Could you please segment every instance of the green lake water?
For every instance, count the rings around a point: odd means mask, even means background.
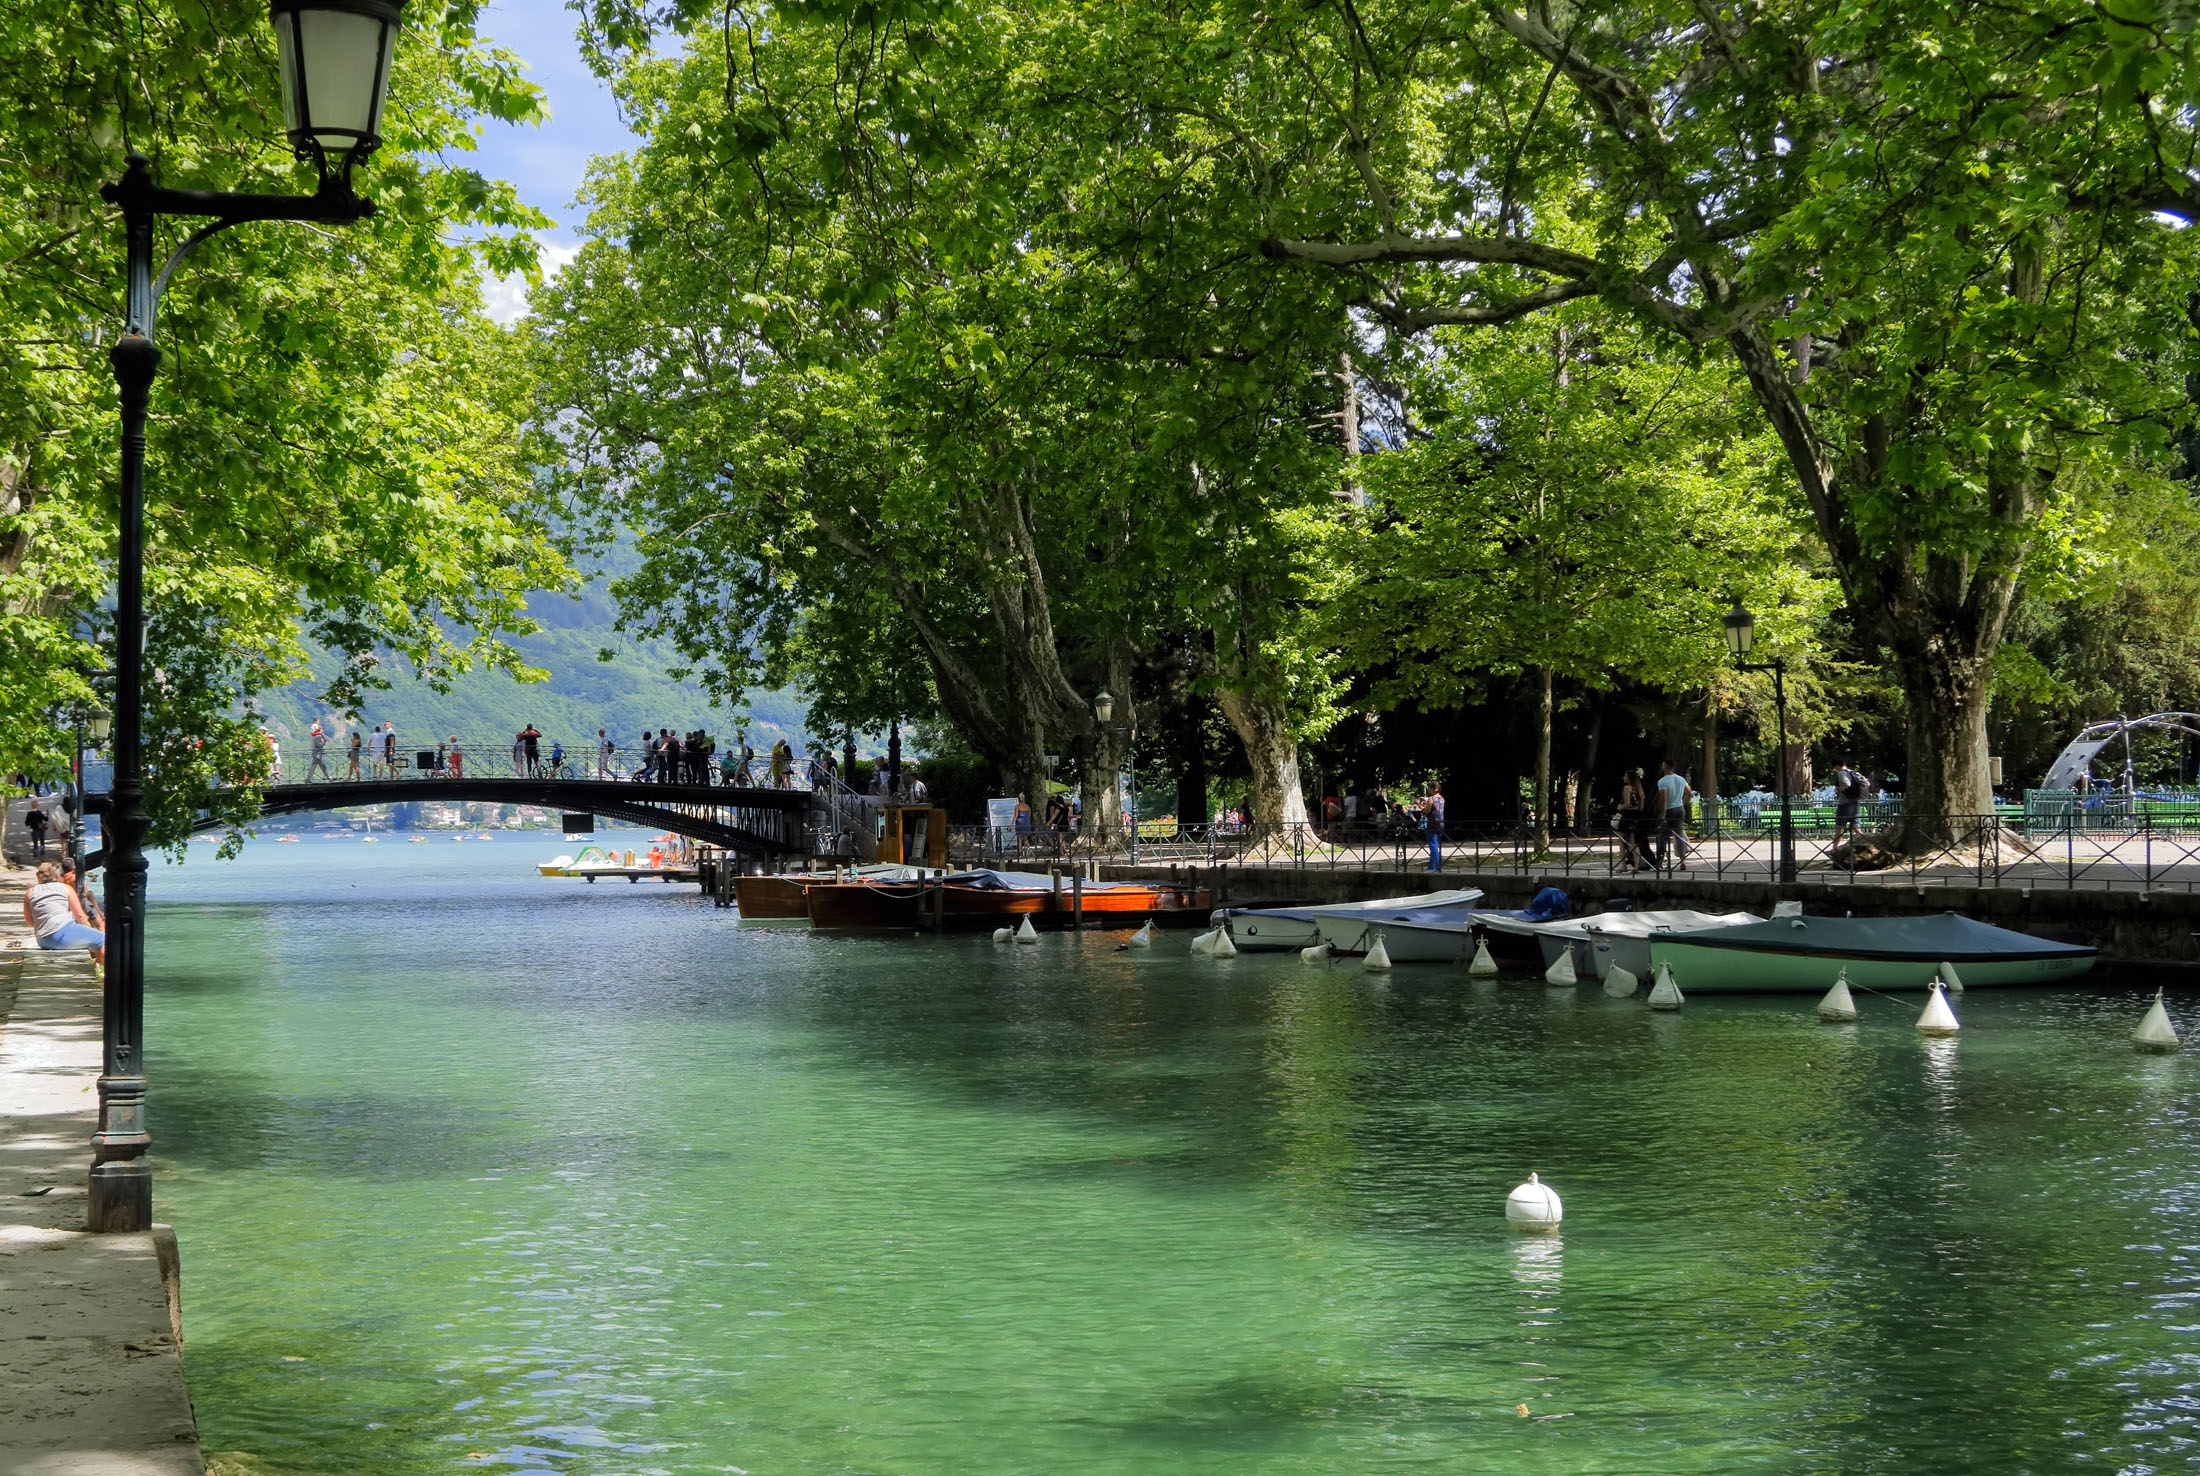
[[[155,869],[148,1032],[159,1212],[182,1237],[188,1370],[205,1444],[283,1473],[1184,1473],[2149,1472],[2200,1464],[2200,1142],[2192,1130],[2200,1061],[2135,1056],[2136,989],[1969,994],[1959,1041],[1921,1041],[1910,1004],[1863,996],[1860,1026],[1820,1027],[1803,998],[1697,1000],[1679,1017],[1532,980],[1472,981],[1451,968],[1308,969],[1294,955],[1194,961],[1181,933],[1128,953],[1107,933],[999,950],[985,938],[858,938],[734,920],[683,889],[537,878],[559,838],[504,835],[491,843],[253,843],[240,860]],[[1502,1200],[1533,1169],[1566,1196],[1562,1238],[1509,1235]]]

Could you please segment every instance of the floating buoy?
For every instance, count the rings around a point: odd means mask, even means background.
[[[1530,1233],[1549,1233],[1557,1230],[1562,1222],[1563,1209],[1560,1197],[1549,1186],[1542,1184],[1537,1174],[1531,1173],[1529,1180],[1512,1190],[1506,1201],[1505,1212],[1509,1225],[1515,1230]]]
[[[1947,985],[1948,992],[1953,995],[1960,995],[1964,993],[1964,986],[1953,964],[1945,961],[1940,966],[1940,977]]]
[[[1848,1023],[1858,1020],[1858,1013],[1847,981],[1846,970],[1842,967],[1834,983],[1817,1005],[1817,1016],[1823,1023]]]
[[[1480,977],[1495,976],[1499,971],[1498,967],[1488,951],[1486,940],[1477,939],[1476,949],[1467,971],[1470,975]]]
[[[1218,927],[1200,933],[1193,938],[1190,945],[1190,952],[1195,956],[1213,956],[1216,941],[1223,931]]]
[[[1151,945],[1153,934],[1153,922],[1149,920],[1133,933],[1127,941],[1127,947],[1147,947]]]
[[[1370,972],[1389,971],[1392,967],[1392,962],[1380,933],[1374,936],[1363,961],[1363,968]]]
[[[1030,917],[1026,914],[1014,935],[1014,941],[1019,944],[1035,944],[1039,942],[1039,935],[1032,923]]]
[[[1639,981],[1632,972],[1615,963],[1607,972],[1604,981],[1604,992],[1611,998],[1631,998],[1639,987]]]
[[[2138,1049],[2145,1052],[2168,1053],[2179,1049],[2180,1041],[2166,1013],[2162,991],[2159,987],[2151,1006],[2131,1038]]]
[[[996,944],[1007,944],[1013,941],[1015,931],[1005,926],[993,930],[992,941]]]
[[[1654,984],[1648,999],[1649,1007],[1655,1010],[1677,1011],[1683,1007],[1684,997],[1674,978],[1669,964],[1660,962],[1656,967]]]
[[[1212,952],[1213,956],[1220,958],[1229,958],[1237,956],[1238,950],[1227,927],[1217,928],[1217,936]]]
[[[1959,1022],[1946,1000],[1944,983],[1936,977],[1929,986],[1929,999],[1915,1026],[1921,1034],[1941,1037],[1957,1035],[1959,1028]]]
[[[1304,964],[1312,966],[1325,966],[1330,963],[1332,951],[1329,944],[1325,942],[1300,949],[1300,957]]]
[[[1571,944],[1562,947],[1557,959],[1545,971],[1546,982],[1553,985],[1576,985],[1579,981],[1574,965]]]

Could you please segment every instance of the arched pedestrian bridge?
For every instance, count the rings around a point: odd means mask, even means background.
[[[671,832],[755,858],[841,854],[845,829],[825,800],[809,791],[607,780],[464,776],[268,785],[262,792],[261,815],[276,816],[383,804],[457,802],[526,805],[613,818]],[[209,819],[196,828],[213,829],[220,823]]]

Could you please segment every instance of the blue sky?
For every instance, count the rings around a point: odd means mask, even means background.
[[[575,18],[561,0],[491,0],[483,14],[482,29],[492,40],[526,60],[531,80],[545,91],[552,120],[539,127],[517,127],[493,121],[483,123],[476,162],[485,174],[515,183],[523,199],[550,215],[557,224],[543,234],[545,270],[561,265],[575,252],[582,215],[572,204],[591,156],[629,148],[634,139],[619,119],[609,93],[581,60],[575,34]],[[523,305],[521,284],[490,281],[487,293],[490,311],[502,321],[517,315]]]

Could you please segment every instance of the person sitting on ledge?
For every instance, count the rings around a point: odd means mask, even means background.
[[[61,880],[61,866],[49,860],[37,868],[35,883],[24,894],[23,911],[26,924],[32,928],[41,949],[56,951],[80,947],[88,949],[96,962],[104,963],[104,933],[91,927],[75,890]]]

